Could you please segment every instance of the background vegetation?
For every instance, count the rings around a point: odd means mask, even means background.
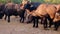
[[[36,2],[47,3],[59,4],[60,2],[60,0],[31,0],[32,2]],[[21,3],[23,1],[21,0],[11,0],[11,2],[17,3]],[[9,0],[0,0],[0,2],[5,3]]]

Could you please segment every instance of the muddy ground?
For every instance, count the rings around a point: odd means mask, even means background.
[[[24,23],[20,23],[19,21],[19,17],[17,18],[13,16],[11,16],[11,22],[9,24],[6,19],[6,22],[3,17],[3,19],[0,19],[0,34],[60,34],[60,29],[59,27],[58,31],[54,31],[53,28],[53,27],[48,30],[44,30],[43,25],[39,24],[39,28],[35,28],[31,27],[34,25],[31,23],[30,24]]]

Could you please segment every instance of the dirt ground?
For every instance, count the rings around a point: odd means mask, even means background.
[[[58,31],[54,31],[53,28],[53,27],[48,30],[44,30],[42,25],[40,24],[39,23],[39,28],[33,28],[32,25],[34,24],[30,23],[30,24],[25,23],[21,23],[19,22],[19,18],[13,17],[12,15],[11,20],[11,22],[9,24],[6,19],[6,22],[4,19],[0,20],[0,34],[60,34],[60,29],[59,27]]]

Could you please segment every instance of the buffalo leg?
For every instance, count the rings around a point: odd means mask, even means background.
[[[43,18],[41,18],[41,24],[43,24]]]
[[[54,28],[56,29],[53,29],[57,31],[59,26],[59,22],[58,22],[54,24]]]
[[[52,20],[48,14],[47,20],[48,18],[49,22],[49,27],[50,29],[53,23],[53,18]]]
[[[19,15],[20,19],[20,23],[22,20],[22,19],[21,15]]]
[[[24,18],[25,20],[24,16],[22,19],[22,23],[24,23]]]
[[[21,16],[20,22],[24,23],[22,22],[24,22],[24,18],[22,17]]]
[[[34,16],[33,17],[33,27],[39,28],[38,27],[38,18]]]
[[[43,23],[44,27],[44,29],[47,28],[47,23],[48,25],[47,20],[44,16],[43,21],[44,25]]]
[[[36,18],[35,22],[36,20],[36,28],[38,28],[38,18]]]
[[[23,18],[20,18],[20,23],[22,19]]]
[[[50,29],[53,23],[53,20],[50,20],[49,25]]]
[[[7,16],[6,14],[4,19],[6,20]]]
[[[35,27],[35,17],[33,15],[32,19],[33,17],[33,27]]]
[[[10,16],[8,16],[8,22],[10,22]]]

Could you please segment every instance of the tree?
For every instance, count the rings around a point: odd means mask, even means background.
[[[20,4],[18,3],[21,3],[21,0],[12,0],[12,2]]]
[[[59,4],[60,2],[60,0],[43,0],[47,3]]]

